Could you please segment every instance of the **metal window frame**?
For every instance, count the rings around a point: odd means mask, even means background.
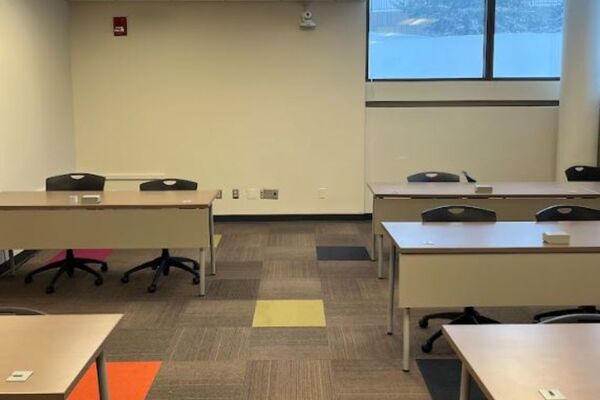
[[[488,81],[560,81],[560,77],[494,77],[494,54],[495,38],[496,16],[496,0],[485,0],[485,24],[483,57],[484,63],[482,77],[448,78],[394,78],[372,79],[369,76],[369,51],[370,21],[370,8],[371,0],[366,0],[366,49],[365,82],[436,82],[459,81],[479,81],[483,82]]]

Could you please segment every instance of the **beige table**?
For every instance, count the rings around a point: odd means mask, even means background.
[[[110,192],[101,192],[102,200],[99,204],[75,204],[70,198],[93,192],[0,192],[0,218],[3,228],[0,232],[0,249],[60,249],[71,248],[152,249],[169,248],[173,249],[198,248],[200,267],[200,294],[205,295],[205,249],[211,252],[211,273],[216,274],[212,204],[217,195],[217,191],[179,191],[145,192],[138,191]]]
[[[85,372],[94,361],[97,365],[100,399],[109,400],[105,360],[103,350],[105,341],[123,316],[119,314],[106,314],[104,315],[54,315],[32,316],[0,316],[0,400],[63,400],[67,398]],[[7,382],[6,378],[16,370],[34,371],[26,382]]]
[[[482,307],[539,306],[575,306],[587,304],[600,304],[600,291],[597,286],[600,281],[600,222],[543,222],[451,223],[383,223],[383,227],[392,241],[389,267],[388,334],[393,334],[393,322],[395,287],[398,281],[399,307],[403,309],[403,369],[409,371],[410,308],[460,307],[468,306]],[[542,238],[543,232],[567,231],[571,236],[570,245],[549,245],[544,243]]]
[[[494,183],[485,183],[493,186],[493,193],[489,194],[475,193],[475,183],[406,183],[402,184],[372,183],[368,185],[373,194],[373,216],[372,225],[373,239],[372,258],[378,260],[378,277],[383,279],[384,269],[382,258],[383,236],[382,222],[398,222],[421,221],[421,212],[427,209],[445,205],[465,204],[495,210],[500,221],[532,221],[539,210],[553,205],[562,204],[582,205],[594,208],[600,208],[600,184],[585,182],[498,182]]]
[[[600,325],[596,324],[538,324],[534,325],[491,325],[469,326],[443,326],[444,334],[462,362],[462,370],[460,400],[469,400],[470,381],[473,377],[489,400],[543,400],[539,389],[558,389],[568,400],[597,400],[600,396],[600,381],[597,376],[600,365]]]

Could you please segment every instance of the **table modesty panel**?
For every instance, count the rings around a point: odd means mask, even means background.
[[[499,221],[534,221],[536,213],[542,209],[559,204],[579,205],[594,208],[600,208],[600,196],[596,198],[589,198],[545,197],[469,198],[411,198],[389,197],[374,197],[372,228],[374,235],[385,235],[381,222],[409,221],[421,221],[421,213],[428,209],[448,205],[469,205],[494,210]]]
[[[122,318],[122,314],[105,314],[101,315],[53,315],[31,316],[1,316],[0,333],[0,400],[65,400],[69,394],[92,363],[101,352],[106,339]],[[33,370],[31,377],[25,382],[6,382],[6,378],[15,370]]]
[[[0,219],[3,228],[0,232],[0,242],[4,248],[48,249],[83,248],[142,249],[167,248],[210,248],[209,219],[209,208],[190,209],[184,208],[137,209],[83,208],[79,209],[0,209]]]
[[[492,254],[399,254],[398,282],[399,308],[437,307],[492,306],[577,306],[583,304],[600,304],[600,291],[598,287],[600,280],[600,253],[530,253]]]

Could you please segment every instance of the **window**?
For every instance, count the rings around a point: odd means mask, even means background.
[[[369,0],[368,79],[404,79],[408,80],[431,79],[482,79],[505,78],[554,78],[560,75],[562,43],[562,24],[564,9],[564,0]]]
[[[494,77],[559,77],[561,70],[562,48],[562,32],[564,9],[563,0],[496,0],[495,40],[494,45]]]

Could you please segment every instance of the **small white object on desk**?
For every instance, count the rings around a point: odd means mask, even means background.
[[[80,200],[78,195],[69,195],[69,204],[79,204]]]
[[[540,393],[543,397],[546,400],[567,400],[567,398],[557,389],[540,389]]]
[[[10,376],[5,380],[8,382],[23,382],[27,380],[33,373],[33,371],[13,371]]]
[[[81,200],[82,204],[98,204],[101,202],[102,198],[102,196],[98,194],[93,194],[95,195],[82,195]]]
[[[475,185],[475,193],[493,193],[493,186],[491,185]]]
[[[544,232],[543,235],[543,241],[548,244],[563,245],[568,245],[570,242],[570,236],[568,233],[564,232]]]

